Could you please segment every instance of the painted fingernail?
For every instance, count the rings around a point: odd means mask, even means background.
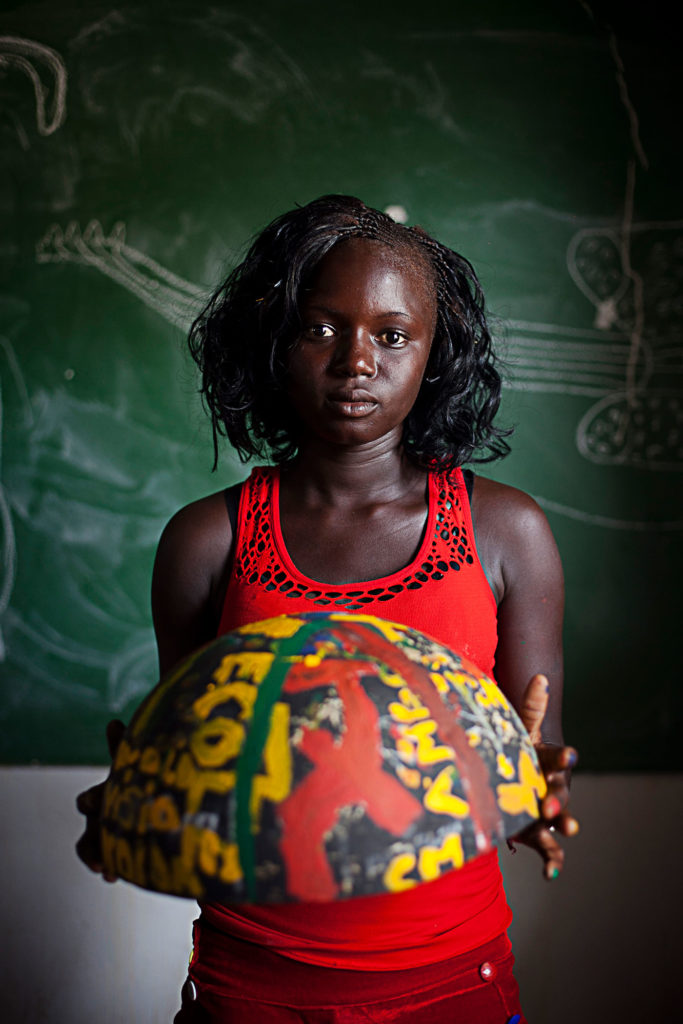
[[[569,747],[565,755],[565,760],[567,764],[567,767],[572,768],[577,764],[578,760],[578,755],[577,751]]]
[[[549,797],[544,800],[543,806],[544,816],[548,818],[553,818],[560,814],[562,808],[559,800],[555,797]]]
[[[580,830],[579,822],[575,819],[572,818],[567,821],[566,826],[566,831],[568,836],[573,836],[577,834]]]
[[[549,881],[553,881],[557,878],[559,874],[559,869],[556,867],[552,867],[547,873],[547,877]]]

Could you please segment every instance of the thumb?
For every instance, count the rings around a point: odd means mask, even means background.
[[[541,742],[541,728],[548,705],[549,695],[549,685],[547,677],[541,674],[537,674],[531,680],[527,686],[523,696],[520,712],[520,717],[530,737],[532,744],[536,745]]]

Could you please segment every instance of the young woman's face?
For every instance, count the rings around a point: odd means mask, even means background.
[[[304,293],[301,311],[303,327],[290,354],[288,368],[288,394],[296,414],[308,433],[333,444],[349,446],[368,444],[393,435],[400,441],[402,426],[418,395],[429,356],[436,323],[436,296],[428,265],[407,250],[396,252],[379,242],[363,239],[351,239],[337,244],[320,263],[310,286]]]

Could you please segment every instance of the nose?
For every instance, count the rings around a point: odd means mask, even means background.
[[[367,332],[359,331],[346,333],[341,336],[335,351],[334,364],[334,371],[341,375],[351,377],[357,377],[374,378],[377,372],[376,352],[372,337]]]

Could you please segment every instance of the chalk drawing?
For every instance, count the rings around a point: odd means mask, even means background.
[[[394,63],[383,59],[378,53],[366,51],[362,53],[362,65],[359,72],[361,78],[389,86],[396,97],[401,97],[399,104],[407,109],[413,108],[440,131],[453,137],[464,143],[468,142],[466,131],[458,124],[450,107],[449,96],[443,85],[433,64],[429,61],[422,62],[421,67],[401,68],[398,73]]]
[[[646,172],[649,164],[640,139],[638,117],[629,95],[625,68],[614,31],[608,30],[609,49],[614,65],[619,97],[627,116],[632,153],[627,162],[623,214],[618,237],[612,237],[614,248],[596,274],[591,273],[590,259],[582,264],[581,254],[592,242],[585,232],[571,242],[568,254],[568,266],[573,279],[592,302],[597,298],[595,326],[608,327],[614,323],[629,330],[629,349],[625,370],[623,390],[600,400],[579,422],[576,435],[577,449],[587,458],[601,464],[645,466],[650,469],[665,470],[683,469],[683,436],[681,430],[681,394],[674,391],[650,386],[651,375],[656,369],[656,356],[645,380],[638,369],[642,367],[646,325],[646,284],[643,276],[633,263],[634,203],[637,165]],[[594,254],[605,253],[605,246],[595,245],[595,233],[592,237]]]
[[[587,411],[578,424],[576,436],[577,449],[588,459],[601,464],[645,466],[653,470],[679,470],[683,468],[683,432],[680,426],[683,412],[683,345],[681,337],[683,310],[680,281],[683,274],[683,221],[629,223],[628,256],[615,232],[603,229],[583,230],[573,238],[568,251],[568,268],[573,280],[596,308],[596,325],[607,321],[629,341],[622,380]],[[634,253],[641,271],[633,270]]]
[[[36,248],[36,260],[40,263],[56,263],[71,262],[93,267],[126,288],[174,325],[186,330],[201,310],[209,296],[207,291],[191,283],[168,270],[139,250],[128,245],[125,240],[126,228],[122,222],[117,222],[107,236],[98,220],[91,220],[83,232],[76,221],[70,222],[64,231],[57,223],[50,226]]]
[[[621,331],[599,332],[595,330],[564,327],[559,325],[510,320],[507,340],[506,361],[513,373],[509,385],[511,389],[586,396],[603,396],[623,387],[630,352],[629,337]],[[641,356],[640,372],[647,373],[651,360],[650,350],[644,346]]]
[[[683,520],[667,520],[656,522],[649,520],[627,520],[586,512],[556,501],[534,494],[534,498],[540,506],[546,510],[587,525],[601,527],[623,531],[644,532],[666,532],[683,530]]]
[[[187,445],[130,418],[124,399],[115,405],[79,398],[67,387],[32,392],[32,424],[12,473],[11,511],[16,530],[2,533],[3,638],[17,673],[40,683],[45,701],[65,697],[88,704],[102,698],[91,678],[104,679],[107,707],[119,711],[146,692],[157,675],[155,644],[149,627],[145,597],[133,590],[126,565],[150,561],[163,525],[171,510],[183,504]],[[64,618],[43,593],[21,609],[16,601],[6,607],[14,580],[16,552],[14,532],[30,538],[36,552],[47,552],[52,574],[59,580],[59,605],[68,609],[68,620],[83,624],[75,636],[56,624]],[[55,658],[67,668],[55,674]],[[6,527],[0,514],[0,532]]]
[[[25,671],[26,678],[40,683],[43,699],[49,700],[52,693],[87,704],[101,702],[102,695],[95,685],[88,685],[78,682],[67,674],[61,678],[53,671],[52,659],[58,658],[68,666],[86,667],[96,673],[104,673],[107,681],[104,694],[107,708],[113,713],[121,713],[129,702],[138,700],[149,691],[152,681],[158,677],[156,646],[149,630],[133,630],[122,636],[120,649],[113,651],[100,651],[59,633],[41,616],[35,614],[31,624],[11,607],[6,616],[8,636],[11,640],[12,656],[18,668]]]
[[[608,28],[607,39],[621,105],[626,113],[631,152],[626,164],[623,212],[618,228],[583,228],[572,237],[567,250],[567,269],[574,283],[595,308],[594,333],[583,331],[581,336],[555,325],[516,324],[520,332],[511,338],[510,363],[517,374],[512,388],[591,396],[598,399],[578,421],[575,440],[578,451],[588,460],[603,465],[645,467],[650,470],[683,470],[683,391],[681,377],[683,366],[681,280],[683,276],[683,222],[634,223],[634,204],[637,169],[647,173],[649,162],[640,138],[638,116],[629,95],[625,68],[615,34]],[[594,18],[590,4],[582,4],[588,15]]]
[[[3,423],[3,394],[0,380],[0,662],[5,661],[6,651],[4,637],[1,625],[8,607],[15,582],[17,553],[15,536],[10,507],[2,481]],[[17,358],[10,340],[4,336],[0,336],[0,346],[6,358],[11,373],[23,402],[26,422],[32,426],[33,417],[26,385]]]
[[[296,65],[275,39],[270,37],[257,22],[228,9],[231,5],[212,4],[166,12],[161,34],[155,9],[123,5],[82,29],[71,42],[70,49],[79,68],[79,96],[88,112],[96,119],[107,118],[133,153],[139,153],[146,140],[166,136],[177,121],[222,132],[216,120],[226,115],[239,124],[261,125],[271,119],[271,125],[286,125],[290,118],[289,99],[307,113],[320,102],[304,71]]]
[[[596,309],[592,330],[514,320],[509,322],[507,361],[513,374],[510,389],[592,397],[595,401],[577,423],[575,444],[582,457],[604,465],[645,467],[661,471],[683,470],[683,342],[681,338],[683,311],[680,282],[683,277],[683,221],[629,223],[629,253],[627,258],[618,229],[586,228],[575,233],[567,249],[567,267],[571,279]],[[634,253],[641,271],[633,270]]]
[[[150,690],[150,682],[158,677],[158,654],[155,642],[148,630],[143,633],[136,633],[125,645],[122,650],[118,651],[107,665],[107,706],[114,711],[122,711],[129,702],[138,700]]]
[[[16,544],[10,511],[5,492],[4,487],[0,484],[0,529],[2,536],[2,543],[0,549],[0,570],[1,574],[0,583],[0,623],[7,609],[14,586],[16,575]],[[5,660],[6,650],[2,629],[0,629],[0,662]]]
[[[0,39],[0,70],[4,68],[14,68],[25,74],[29,79],[33,87],[36,107],[36,126],[40,135],[48,136],[54,133],[64,122],[66,113],[67,72],[63,59],[57,51],[33,40],[15,36],[3,35]],[[22,129],[20,136],[23,145],[28,145],[28,138]],[[49,75],[47,85],[41,77],[41,73]]]
[[[577,444],[582,455],[594,462],[604,464],[641,465],[650,469],[679,470],[683,463],[683,404],[681,391],[655,390],[657,391],[627,392],[608,396],[592,407],[581,420],[577,429]]]

